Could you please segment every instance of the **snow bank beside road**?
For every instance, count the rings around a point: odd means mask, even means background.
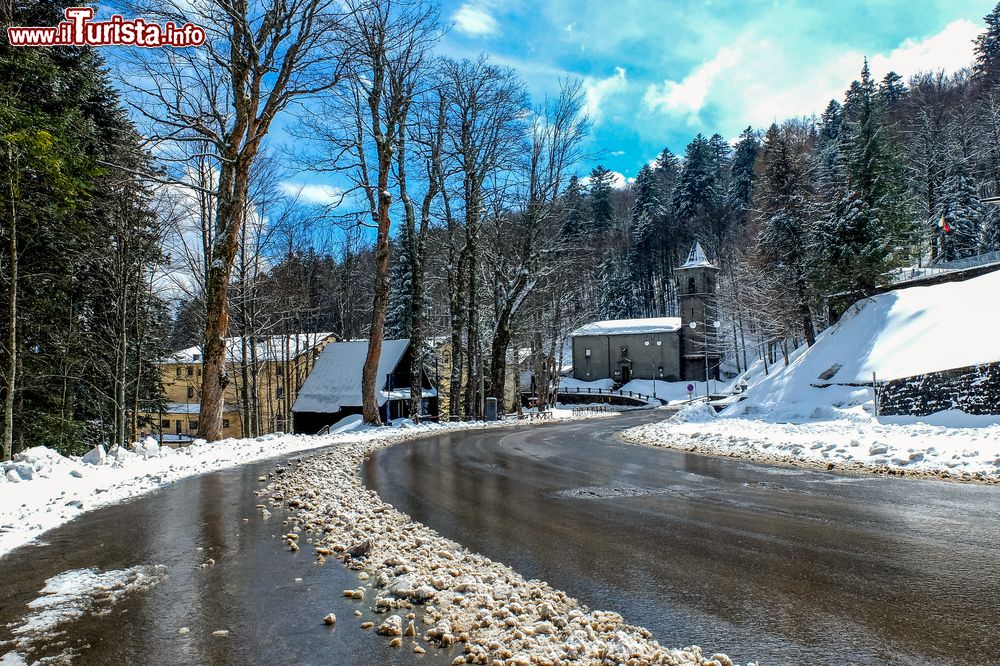
[[[4,472],[0,485],[0,556],[32,540],[47,530],[66,522],[87,510],[121,502],[183,478],[273,456],[311,449],[341,440],[335,436],[318,438],[287,435],[271,435],[252,440],[223,440],[213,443],[199,443],[177,450],[159,446],[151,439],[137,445],[134,450],[113,450],[105,455],[102,449],[96,449],[82,458],[67,458],[45,447],[34,447],[16,455],[15,460],[3,464]]]
[[[795,423],[783,423],[745,418],[715,417],[706,405],[690,405],[669,420],[628,429],[622,436],[637,443],[724,455],[736,455],[766,462],[798,462],[837,469],[927,475],[953,479],[1000,482],[1000,417],[971,417],[960,412],[946,412],[934,416],[931,423],[905,418],[873,419],[859,409],[838,414],[836,418]]]

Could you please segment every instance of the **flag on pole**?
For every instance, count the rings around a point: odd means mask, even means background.
[[[953,229],[947,222],[943,212],[939,221],[939,226],[946,234],[950,233]]]

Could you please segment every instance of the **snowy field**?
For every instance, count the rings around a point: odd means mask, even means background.
[[[418,436],[444,429],[467,429],[485,427],[484,423],[416,424],[409,421],[394,421],[393,427],[373,428],[362,426],[359,417],[347,417],[326,436],[268,435],[253,439],[227,439],[212,443],[199,442],[179,450],[159,446],[151,438],[129,450],[113,449],[106,454],[97,449],[86,456],[67,458],[46,447],[35,447],[15,455],[15,460],[0,464],[0,556],[38,537],[47,530],[62,524],[89,510],[121,502],[185,478],[267,458],[295,453],[340,443],[398,438],[403,431],[409,436]],[[573,418],[571,409],[554,409],[553,418]]]
[[[880,381],[1000,360],[1000,308],[969,308],[970,303],[992,303],[1000,289],[1000,271],[963,282],[904,289],[858,302],[836,324],[819,335],[813,347],[796,349],[786,367],[781,361],[766,370],[760,360],[729,385],[747,384],[746,399],[727,408],[717,416],[705,404],[691,405],[667,421],[626,430],[625,437],[635,442],[766,460],[797,461],[828,466],[1000,481],[1000,416],[971,416],[955,409],[923,417],[875,417],[872,388],[846,385],[871,381],[873,372]]]

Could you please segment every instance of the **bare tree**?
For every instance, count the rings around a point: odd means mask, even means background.
[[[450,408],[453,417],[458,414],[463,366],[457,361],[464,329],[468,363],[465,397],[465,413],[472,416],[480,411],[480,402],[473,397],[483,377],[480,347],[479,302],[479,242],[487,181],[498,172],[515,170],[530,111],[527,93],[514,70],[489,64],[484,56],[474,61],[445,61],[443,67],[444,82],[448,104],[444,154],[454,167],[460,182],[459,192],[464,211],[464,234],[460,235],[451,211],[446,211],[455,261],[451,262],[452,373],[450,391]]]
[[[410,320],[409,324],[411,344],[410,375],[410,418],[419,419],[422,396],[422,378],[425,360],[425,330],[426,290],[425,279],[427,246],[433,205],[440,192],[442,181],[442,155],[446,118],[446,101],[439,86],[428,97],[427,109],[420,121],[415,139],[420,149],[419,160],[423,167],[426,186],[420,207],[419,226],[414,204],[410,196],[406,174],[406,128],[401,124],[398,134],[399,147],[397,153],[400,197],[404,204],[405,222],[404,240],[408,245],[406,252],[410,277]]]
[[[207,31],[203,49],[137,49],[123,82],[131,89],[133,107],[154,122],[153,140],[162,142],[168,149],[186,141],[209,144],[218,172],[211,243],[205,245],[208,270],[205,276],[206,317],[199,436],[211,440],[221,438],[225,388],[229,380],[226,369],[226,337],[229,320],[227,296],[246,212],[252,167],[275,118],[297,100],[336,86],[344,61],[337,49],[345,17],[353,10],[337,0],[233,0],[194,0],[190,2],[173,1],[136,5],[135,10],[153,18],[180,24],[192,19]]]
[[[320,114],[309,119],[307,126],[327,144],[327,157],[317,165],[316,169],[341,172],[353,181],[352,192],[359,192],[368,208],[353,218],[356,223],[369,224],[376,230],[374,290],[369,343],[362,374],[363,420],[371,425],[381,423],[376,395],[380,379],[377,375],[382,346],[389,293],[389,268],[393,167],[405,167],[405,155],[395,153],[406,149],[407,120],[425,70],[429,51],[439,36],[437,8],[420,0],[390,0],[370,4],[349,0],[344,4],[350,9],[349,34],[345,52],[349,61],[345,86],[324,104]]]
[[[503,403],[507,360],[514,320],[525,300],[546,276],[559,269],[562,240],[559,227],[559,198],[567,178],[567,171],[580,159],[582,142],[588,129],[588,123],[583,111],[584,96],[580,81],[565,82],[557,98],[545,102],[536,112],[532,126],[526,167],[527,179],[523,210],[510,216],[494,216],[498,233],[494,238],[493,247],[502,247],[507,244],[501,238],[506,235],[513,251],[491,256],[495,291],[501,295],[493,325],[490,359],[490,395]]]

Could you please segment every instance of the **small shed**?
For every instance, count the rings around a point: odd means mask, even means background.
[[[294,432],[312,435],[350,415],[362,413],[362,372],[368,349],[368,340],[329,343],[324,349],[298,393],[292,409]],[[383,341],[377,374],[378,379],[376,399],[383,422],[409,417],[410,383],[410,341],[405,339]],[[437,393],[426,374],[421,371],[422,396],[421,417],[437,415]]]

